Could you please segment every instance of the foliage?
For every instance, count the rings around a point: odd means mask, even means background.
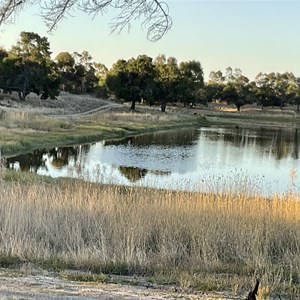
[[[7,53],[7,55],[2,55],[3,58],[0,62],[0,86],[7,91],[17,91],[21,101],[25,101],[26,96],[31,92],[35,93],[45,99],[49,97],[54,98],[58,95],[58,91],[59,79],[56,71],[56,67],[49,56],[51,55],[49,41],[44,37],[40,37],[38,34],[30,32],[21,32],[19,41]]]
[[[206,87],[209,92],[208,94],[209,96],[208,100],[213,100],[217,99],[225,101],[229,104],[233,103],[236,107],[239,112],[242,105],[252,102],[252,96],[250,86],[249,79],[243,75],[241,69],[233,69],[229,66],[225,71],[225,76],[220,70],[216,72],[215,71],[211,72],[209,77],[209,81]]]
[[[99,79],[96,75],[96,70],[92,62],[92,57],[88,51],[82,51],[82,53],[74,52],[72,55],[68,52],[61,52],[57,55],[55,59],[58,67],[61,78],[61,84],[60,86],[63,91],[80,94],[93,91],[95,87],[98,87]],[[105,68],[104,64],[102,68]],[[99,64],[95,64],[98,66]]]
[[[128,61],[124,60],[119,60],[114,64],[112,69],[108,72],[105,83],[110,93],[114,93],[119,98],[132,102],[131,109],[134,109],[136,101],[143,101],[152,105],[155,101],[159,101],[161,105],[161,109],[164,113],[167,102],[175,102],[179,101],[185,103],[196,102],[197,96],[197,90],[203,86],[203,72],[200,62],[193,61],[187,62],[183,62],[178,66],[177,60],[173,57],[166,58],[163,54],[154,59],[145,55],[141,55],[136,58],[132,58]]]
[[[254,81],[250,81],[247,77],[243,75],[240,69],[228,67],[224,72],[218,70],[210,73],[208,82],[204,83],[204,75],[200,61],[184,61],[179,63],[175,57],[167,57],[161,53],[154,59],[146,55],[141,55],[127,60],[119,59],[110,70],[102,63],[93,61],[91,54],[85,50],[81,52],[60,52],[53,61],[51,57],[50,45],[47,39],[32,32],[21,32],[19,41],[8,51],[0,47],[0,88],[5,92],[17,91],[21,100],[25,100],[26,96],[31,92],[35,93],[43,99],[48,97],[55,98],[61,90],[73,93],[93,93],[105,98],[109,95],[113,95],[127,102],[131,102],[131,109],[134,110],[137,102],[143,102],[152,105],[159,102],[161,111],[165,113],[167,102],[180,102],[187,106],[193,106],[200,102],[206,104],[213,101],[223,101],[229,104],[234,104],[239,112],[243,105],[255,103],[262,107],[269,106],[282,106],[296,104],[298,112],[300,108],[300,78],[290,72],[280,73],[258,73]]]

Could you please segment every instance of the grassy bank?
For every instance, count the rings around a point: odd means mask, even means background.
[[[249,196],[246,191],[236,194],[225,191],[219,194],[207,193],[190,193],[118,186],[97,185],[76,180],[46,181],[33,177],[29,182],[0,180],[1,195],[0,228],[0,265],[5,266],[18,262],[34,262],[46,267],[61,269],[72,268],[91,271],[98,274],[135,274],[149,276],[153,282],[177,284],[184,288],[191,288],[203,290],[219,290],[224,289],[242,295],[252,286],[254,276],[262,279],[261,291],[266,297],[271,293],[289,294],[292,300],[300,291],[300,203],[298,198],[291,194],[280,197]],[[2,178],[7,178],[9,174],[3,171]]]
[[[132,112],[128,111],[100,113],[78,118],[62,117],[49,117],[39,114],[34,113],[14,112],[7,113],[4,117],[0,118],[0,147],[2,154],[7,155],[17,154],[34,149],[39,148],[58,146],[65,146],[83,143],[93,142],[105,139],[118,138],[130,135],[160,130],[180,128],[191,126],[208,126],[209,122],[203,117],[196,115],[184,115],[176,113],[164,114],[157,112],[146,113],[144,112]]]

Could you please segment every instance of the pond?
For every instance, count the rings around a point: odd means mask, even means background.
[[[54,177],[77,177],[96,182],[136,185],[185,190],[219,192],[217,191],[246,189],[251,193],[283,193],[291,190],[297,192],[300,185],[300,179],[297,173],[300,166],[299,161],[299,141],[300,130],[293,129],[242,128],[236,127],[230,128],[193,128],[147,134],[113,141],[102,141],[92,144],[71,147],[35,150],[34,152],[16,157],[8,157],[6,161],[7,167],[14,170],[35,172],[41,175],[48,175]]]

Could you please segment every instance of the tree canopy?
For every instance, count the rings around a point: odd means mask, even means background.
[[[131,102],[131,109],[135,109],[136,103],[141,102],[153,105],[158,103],[161,107],[161,112],[165,111],[167,103],[174,102],[183,103],[184,106],[194,106],[199,103],[218,102],[224,102],[228,104],[234,104],[239,112],[243,105],[255,103],[263,108],[267,106],[276,106],[297,105],[297,110],[300,110],[300,78],[290,72],[280,73],[258,73],[253,82],[243,75],[241,69],[227,67],[224,72],[220,70],[210,72],[208,82],[204,82],[204,73],[200,62],[195,60],[178,62],[176,58],[161,54],[154,58],[142,54],[127,60],[123,59],[117,60],[109,70],[102,62],[94,62],[91,54],[86,50],[71,53],[64,51],[57,54],[54,60],[51,56],[50,45],[46,37],[41,37],[33,32],[21,32],[19,39],[9,50],[0,47],[0,89],[5,92],[18,91],[20,100],[24,101],[27,95],[32,92],[44,99],[48,97],[55,98],[61,90],[72,93],[92,93],[99,97],[113,96],[127,102]]]
[[[0,87],[7,91],[17,91],[21,100],[24,101],[27,95],[32,91],[44,99],[48,97],[55,98],[58,94],[59,79],[56,70],[56,66],[51,59],[50,45],[47,38],[38,36],[38,34],[30,32],[21,32],[20,37],[15,46],[3,56],[0,62]]]
[[[168,32],[172,25],[172,20],[169,14],[169,10],[168,5],[164,2],[156,0],[136,0],[132,1],[122,0],[0,0],[0,26],[5,23],[12,22],[20,11],[25,10],[28,6],[40,4],[42,18],[50,31],[54,30],[61,21],[69,15],[75,9],[80,10],[94,17],[100,14],[106,14],[110,8],[116,15],[111,25],[113,32],[120,32],[126,27],[128,27],[133,20],[142,19],[142,27],[146,29],[147,33],[147,38],[152,41],[157,41]]]

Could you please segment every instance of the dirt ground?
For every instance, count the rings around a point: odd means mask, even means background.
[[[119,101],[113,101],[110,99],[103,99],[94,97],[90,95],[78,95],[65,92],[61,92],[57,99],[53,99],[41,100],[39,97],[32,93],[27,96],[25,102],[19,102],[17,93],[13,93],[12,95],[0,94],[0,111],[11,111],[34,112],[56,117],[69,116],[75,117],[100,111],[104,112],[109,110],[128,111],[130,103],[123,104]],[[300,113],[296,111],[296,106],[288,106],[281,109],[277,107],[265,107],[264,109],[254,104],[250,105],[246,105],[241,108],[241,112],[237,112],[235,105],[228,105],[220,103],[210,103],[206,106],[200,104],[192,109],[188,108],[183,109],[183,103],[169,103],[167,106],[167,112],[176,112],[182,114],[195,114],[208,116],[214,121],[218,122],[218,116],[225,113],[232,116],[237,115],[242,115],[247,118],[254,115],[258,117],[272,117],[287,118],[293,121],[298,121]],[[159,106],[150,107],[146,105],[137,104],[137,109],[147,111],[154,110],[160,112]],[[227,121],[222,118],[222,122]],[[249,126],[249,119],[247,123]],[[238,120],[241,122],[244,120]]]
[[[81,114],[90,113],[105,109],[109,107],[121,107],[122,105],[111,101],[102,99],[87,95],[80,95],[70,94],[66,92],[61,92],[57,99],[53,99],[41,100],[39,97],[32,93],[27,96],[25,102],[19,102],[17,94],[8,95],[0,94],[0,110],[9,111],[17,111],[32,112],[41,113],[45,115],[53,115],[60,116]]]
[[[53,273],[49,273],[45,271],[41,271],[36,274],[29,274],[16,272],[11,270],[0,269],[0,299],[28,300],[31,299],[69,299],[84,300],[101,299],[105,300],[109,299],[132,300],[138,299],[147,300],[162,299],[211,300],[217,300],[242,299],[235,297],[229,297],[224,294],[212,293],[208,294],[204,293],[196,293],[188,291],[182,291],[176,287],[157,286],[144,283],[138,285],[120,284],[85,283],[71,281],[64,279]]]

